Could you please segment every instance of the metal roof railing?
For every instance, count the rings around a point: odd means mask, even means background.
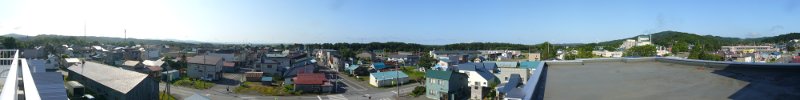
[[[2,90],[0,93],[0,100],[17,100],[18,80],[17,82],[19,64],[18,59],[18,50],[14,50],[4,49],[0,51],[0,65],[4,65],[9,66],[8,68],[7,75],[3,75],[5,76],[5,78]],[[6,66],[1,66],[4,67]]]

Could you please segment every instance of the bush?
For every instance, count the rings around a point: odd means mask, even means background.
[[[213,83],[199,80],[194,80],[187,78],[183,78],[185,79],[178,80],[173,83],[173,85],[180,86],[189,87],[197,89],[207,89],[212,87],[216,84]]]
[[[411,94],[412,96],[417,97],[425,93],[426,89],[424,86],[419,86],[415,87]]]

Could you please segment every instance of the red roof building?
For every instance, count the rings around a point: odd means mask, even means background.
[[[800,56],[794,56],[793,59],[792,63],[800,63]]]
[[[326,83],[327,81],[327,80],[324,74],[320,73],[300,73],[294,78],[294,82],[295,84],[308,85],[322,85]]]

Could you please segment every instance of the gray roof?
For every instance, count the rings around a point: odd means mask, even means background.
[[[220,61],[224,61],[224,59],[223,58],[218,56],[204,55],[200,55],[196,56],[193,57],[189,58],[188,59],[187,63],[202,64],[211,65],[215,65]]]
[[[85,62],[85,64],[75,64],[67,69],[71,71],[94,81],[103,85],[111,88],[122,93],[126,93],[135,87],[144,80],[148,75],[132,71],[122,69],[107,65],[94,62]]]
[[[47,60],[39,59],[27,59],[28,64],[32,72],[32,73],[45,72],[46,67],[53,67],[53,65],[45,63],[47,62]]]

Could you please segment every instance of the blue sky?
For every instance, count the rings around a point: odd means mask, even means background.
[[[0,1],[0,34],[15,33],[30,35],[44,34],[83,35],[83,25],[87,26],[86,35],[124,37],[123,30],[127,30],[127,37],[154,39],[174,39],[232,43],[311,43],[334,42],[384,42],[389,41],[410,42],[426,44],[442,44],[466,42],[503,42],[527,44],[536,44],[546,41],[557,43],[583,43],[604,41],[669,30],[701,34],[743,38],[771,36],[793,32],[800,32],[800,1],[792,0],[551,0],[492,1],[452,0],[207,0],[168,1],[150,0],[110,1],[94,0],[60,1],[33,0],[29,1]]]

